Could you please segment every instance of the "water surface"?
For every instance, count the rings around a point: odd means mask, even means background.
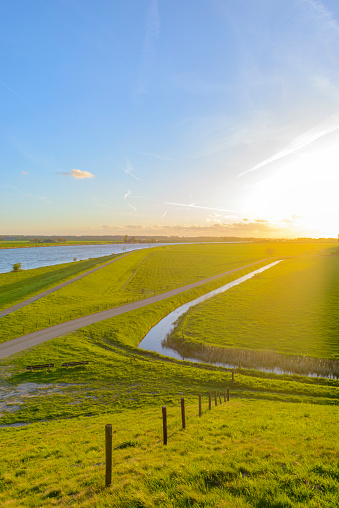
[[[24,270],[72,262],[76,257],[77,261],[106,256],[113,254],[122,254],[133,250],[142,249],[158,246],[166,245],[167,244],[111,244],[89,245],[83,245],[43,247],[35,247],[4,249],[0,249],[0,273],[11,271],[14,263],[21,263]]]
[[[140,343],[138,347],[142,349],[163,354],[163,355],[178,359],[188,359],[183,357],[176,351],[163,345],[164,339],[172,332],[179,317],[181,316],[192,307],[203,302],[208,299],[246,281],[281,262],[283,260],[278,260],[241,277],[201,296],[179,307],[170,313],[151,329]],[[194,359],[189,358],[192,361],[199,361]]]

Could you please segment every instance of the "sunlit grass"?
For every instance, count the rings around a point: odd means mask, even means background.
[[[0,342],[52,325],[137,300],[197,281],[210,276],[267,258],[268,254],[281,255],[297,255],[317,252],[320,248],[318,244],[282,243],[273,244],[269,243],[247,244],[172,245],[166,247],[136,251],[97,272],[86,277],[3,318],[0,333]],[[0,275],[0,285],[6,286],[6,281],[12,282],[9,287],[11,296],[17,283],[19,293],[15,296],[5,297],[16,301],[37,292],[37,288],[45,289],[52,284],[46,278],[48,268]],[[64,272],[50,269],[56,282],[59,282],[61,276],[65,278]],[[17,279],[8,277],[18,275]],[[231,280],[239,276],[239,272]]]
[[[338,320],[339,312],[339,259],[335,257],[324,257],[299,258],[285,261],[246,282],[191,309],[181,319],[172,336],[172,344],[176,341],[184,342],[190,350],[199,349],[200,344],[232,348],[279,352],[291,355],[304,355],[331,359],[339,358]]]
[[[175,405],[168,408],[169,439],[166,448],[162,444],[161,407],[107,413],[103,416],[56,422],[42,423],[19,429],[0,429],[2,451],[0,502],[5,506],[18,506],[17,501],[24,507],[65,505],[103,507],[183,507],[196,505],[206,507],[310,507],[336,507],[339,501],[339,486],[338,465],[339,443],[336,434],[339,418],[338,408],[273,402],[236,400],[208,410],[205,397],[203,417],[197,418],[197,400],[187,400],[187,429],[180,430],[179,396]],[[104,425],[111,422],[113,429],[113,470],[112,487],[105,489]]]
[[[35,295],[56,285],[91,269],[117,257],[117,254],[103,257],[75,262],[43,267],[35,269],[4,273],[0,274],[0,309],[4,309],[16,303]]]
[[[36,422],[26,427],[0,429],[0,504],[9,507],[65,506],[112,507],[184,507],[188,506],[217,507],[336,507],[339,502],[339,446],[336,429],[338,425],[339,381],[267,374],[251,371],[237,371],[233,383],[230,371],[210,365],[185,363],[138,350],[136,346],[148,330],[166,314],[184,302],[242,275],[238,273],[181,295],[87,327],[71,334],[51,340],[0,362],[3,389],[7,395],[7,409],[18,408],[11,413],[4,408],[0,423]],[[113,425],[113,483],[109,489],[104,489],[104,427],[107,422]],[[217,390],[223,392],[229,386],[231,390],[231,401],[208,411],[207,392]],[[167,448],[162,445],[161,408],[167,405],[169,438]],[[55,368],[43,371],[27,372],[26,364],[55,362]],[[187,429],[180,430],[180,397],[185,396]],[[89,365],[70,368],[62,367],[63,361],[90,360]],[[28,384],[32,388],[28,396],[21,396],[13,391]],[[203,394],[203,417],[198,419],[198,393]],[[131,269],[132,279],[142,270]],[[125,272],[125,281],[130,278],[128,265]],[[105,276],[97,283],[105,285]]]
[[[0,425],[21,422],[36,422],[25,427],[0,429],[0,504],[7,507],[69,506],[130,508],[135,507],[253,507],[264,508],[338,507],[339,502],[339,444],[336,431],[339,423],[339,380],[312,379],[295,376],[280,376],[251,371],[237,371],[233,383],[230,371],[209,365],[185,363],[138,350],[136,346],[151,327],[169,312],[183,303],[242,275],[241,271],[178,296],[90,326],[66,336],[57,338],[1,361],[0,366],[7,406],[0,417]],[[213,255],[199,259],[199,245],[190,271],[183,250],[181,261],[176,257],[177,271],[170,267],[171,258],[164,254],[158,264],[164,268],[163,280],[155,262],[149,264],[137,256],[114,271],[100,271],[83,288],[81,300],[77,288],[72,297],[66,295],[53,305],[66,316],[77,300],[84,305],[92,296],[92,305],[104,303],[96,289],[105,287],[112,303],[113,287],[124,286],[123,291],[135,292],[149,279],[160,293],[164,290],[169,276],[174,284],[219,270],[232,261],[217,256],[213,265]],[[104,489],[104,427],[107,422],[113,425],[113,483],[109,489]],[[223,390],[231,388],[231,402],[207,410],[207,391]],[[161,405],[168,407],[169,442],[166,448],[162,444]],[[55,362],[52,370],[27,372],[27,364]],[[180,430],[180,396],[186,400],[187,430]],[[62,367],[62,362],[89,359],[89,365],[70,368]],[[198,419],[198,393],[203,394],[203,417]],[[27,396],[19,395],[15,390],[28,384],[31,390]],[[32,320],[38,307],[32,306],[25,317]],[[300,259],[301,266],[308,266],[307,280],[313,263]],[[264,295],[267,280],[258,277]],[[277,266],[297,266],[288,260]],[[267,278],[274,287],[276,279]],[[6,327],[10,321],[1,318]],[[246,264],[239,258],[234,263]],[[213,266],[203,269],[205,263]],[[293,269],[284,274],[293,275]],[[320,277],[314,283],[319,285]]]

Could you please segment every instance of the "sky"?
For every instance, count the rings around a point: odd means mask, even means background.
[[[338,237],[339,227],[339,2],[332,0],[33,0],[12,0],[1,5],[0,29],[0,235],[104,235],[233,236],[271,238]]]

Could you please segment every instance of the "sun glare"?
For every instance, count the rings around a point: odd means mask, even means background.
[[[292,160],[284,160],[276,169],[272,169],[271,175],[261,179],[249,189],[249,193],[246,197],[246,204],[248,212],[273,223],[284,222],[293,230],[308,235],[330,237],[337,236],[339,228],[339,204],[337,193],[339,186],[339,173],[337,164],[338,150],[334,145],[305,154],[295,154]]]

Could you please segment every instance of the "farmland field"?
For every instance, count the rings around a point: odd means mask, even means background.
[[[194,246],[190,245],[142,250],[136,251],[108,266],[62,289],[2,318],[3,325],[0,330],[0,343],[28,332],[77,317],[121,305],[132,299],[139,299],[199,280],[206,277],[256,261],[264,257],[265,251],[263,247],[247,250],[244,246],[226,245]],[[69,278],[83,267],[92,267],[99,262],[90,260],[85,262],[73,263],[58,268],[52,267],[6,274],[0,274],[0,286],[3,290],[3,303],[12,304],[39,292],[35,289],[46,289],[51,286],[51,280],[56,282]]]
[[[293,243],[284,243],[180,245],[136,251],[108,266],[64,288],[2,318],[3,325],[0,330],[0,343],[26,333],[81,316],[121,305],[129,301],[142,298],[178,287],[267,258],[268,254],[278,256],[309,255],[327,247],[333,247],[333,244]],[[64,272],[53,267],[50,272],[46,269],[30,270],[16,273],[0,274],[0,287],[3,285],[5,302],[20,302],[20,295],[30,296],[37,292],[36,287],[45,289],[51,285],[48,278],[49,274],[57,279]],[[73,269],[74,264],[70,264],[70,274]],[[12,290],[18,286],[18,293]],[[10,291],[6,292],[6,285]]]
[[[9,508],[24,507],[74,506],[130,508],[163,506],[169,508],[193,506],[227,508],[291,508],[336,508],[339,503],[339,454],[337,432],[339,413],[339,380],[270,374],[249,370],[237,370],[233,382],[230,370],[206,364],[195,364],[167,358],[136,348],[147,331],[169,312],[183,303],[242,275],[240,271],[168,299],[101,322],[44,343],[0,361],[0,425],[29,424],[20,428],[0,427],[0,504]],[[38,313],[67,315],[68,309],[83,308],[95,311],[95,306],[119,303],[121,297],[144,296],[190,282],[265,258],[268,245],[231,246],[227,252],[215,246],[171,246],[142,253],[136,252],[40,301],[53,301],[38,308],[38,301],[26,307],[21,319],[32,320]],[[329,310],[336,302],[336,258],[329,256],[313,256],[319,245],[285,244],[276,256],[298,255],[295,259],[287,259],[255,280],[247,281],[241,289],[248,287],[249,297],[242,293],[242,315],[247,318],[252,312],[245,305],[257,295],[256,305],[266,304],[279,283],[277,308],[288,303],[288,284],[295,284],[295,304],[302,298],[315,305],[317,290]],[[113,424],[113,485],[104,489],[105,458],[104,428],[107,423]],[[207,410],[207,392],[224,389],[231,389],[231,401]],[[164,404],[168,410],[169,441],[167,447],[162,446],[161,408]],[[46,370],[27,372],[26,365],[53,362],[56,367]],[[185,396],[187,429],[180,429],[180,399]],[[61,363],[89,359],[87,366],[63,367]],[[198,419],[198,393],[203,395],[203,415]],[[0,321],[5,330],[10,322],[5,315]],[[260,291],[250,285],[255,282],[260,283]],[[325,280],[330,291],[321,291]]]
[[[332,256],[318,256],[284,260],[273,268],[256,276],[245,284],[238,286],[191,309],[180,319],[180,323],[172,334],[173,342],[178,337],[184,337],[186,343],[211,345],[229,348],[239,348],[274,351],[287,354],[295,354],[326,358],[339,358],[339,258]]]
[[[35,295],[69,279],[107,262],[114,259],[115,255],[112,255],[99,258],[53,266],[44,267],[30,270],[23,270],[15,272],[4,273],[0,274],[0,310]]]
[[[128,344],[139,342],[146,324],[156,320],[165,304],[161,303],[91,326],[79,331],[50,341],[1,362],[3,380],[7,409],[1,411],[0,424],[14,424],[18,422],[36,422],[23,428],[1,428],[0,499],[5,506],[15,506],[18,499],[23,507],[62,505],[106,507],[152,506],[185,507],[189,500],[203,506],[280,506],[316,506],[335,507],[338,500],[338,444],[336,429],[338,422],[339,382],[332,380],[308,379],[300,377],[237,373],[233,383],[229,372],[221,368],[163,359],[158,355],[143,352]],[[114,463],[112,488],[104,490],[104,427],[107,422],[113,424]],[[225,390],[228,385],[231,390],[231,402],[207,412],[207,391]],[[161,444],[161,405],[168,406],[169,444],[165,449]],[[53,361],[56,367],[48,371],[26,372],[25,365]],[[180,396],[185,396],[187,407],[187,431],[180,430]],[[61,367],[62,362],[89,358],[89,366],[69,368]],[[203,393],[203,417],[197,418],[197,395]]]

